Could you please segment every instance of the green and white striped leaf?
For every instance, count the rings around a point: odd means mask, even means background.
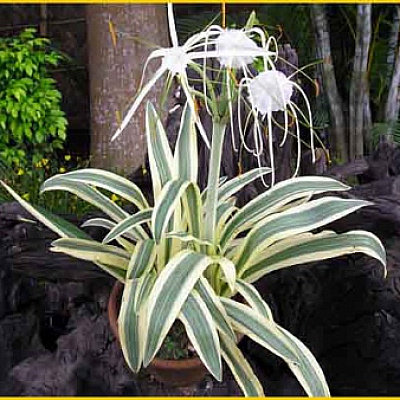
[[[3,187],[12,195],[15,200],[39,221],[51,230],[60,236],[66,238],[74,238],[89,239],[89,236],[84,232],[72,224],[60,217],[52,213],[37,206],[35,207],[33,206],[23,199],[12,189],[2,181],[0,181]]]
[[[147,209],[138,212],[128,217],[121,221],[113,228],[110,231],[103,240],[103,243],[107,243],[125,234],[130,237],[136,240],[144,240],[149,238],[148,234],[144,230],[141,225],[151,220],[151,217],[153,209]]]
[[[216,256],[217,257],[213,257],[213,259],[214,263],[219,265],[220,266],[226,281],[228,284],[229,288],[233,291],[235,290],[236,274],[236,267],[234,263],[230,260],[229,259],[224,257]]]
[[[203,300],[194,289],[189,295],[181,310],[180,318],[185,326],[188,337],[195,350],[203,363],[209,371],[218,381],[222,381],[222,367],[220,346],[219,342],[219,338],[212,316]]]
[[[213,261],[210,257],[188,250],[184,250],[171,259],[159,275],[149,296],[147,311],[148,322],[147,323],[147,341],[144,356],[144,367],[149,364],[157,352],[179,313],[188,296],[199,279],[205,270]]]
[[[271,216],[262,221],[251,230],[241,248],[238,254],[238,259],[236,263],[238,273],[240,277],[242,273],[247,267],[251,263],[251,259],[256,257],[258,252],[262,251],[275,242],[282,239],[287,239],[291,236],[296,235],[319,228],[351,213],[362,207],[371,204],[361,200],[343,199],[332,197],[327,197],[316,200],[310,202]]]
[[[217,233],[217,237],[219,238],[221,232],[222,232],[227,220],[235,213],[238,209],[235,205],[228,202],[224,202],[224,203],[219,204],[217,208],[217,229],[216,227]]]
[[[309,197],[309,196],[330,191],[344,191],[349,189],[349,187],[333,179],[325,177],[297,177],[280,182],[245,205],[232,219],[227,225],[221,237],[221,247],[224,248],[229,240],[241,232],[248,229],[259,221],[279,210],[283,207],[296,200]]]
[[[153,211],[151,224],[152,226],[154,238],[158,244],[166,230],[169,221],[184,192],[191,183],[187,181],[173,180],[166,183],[161,192]]]
[[[233,196],[243,188],[258,178],[271,172],[271,168],[265,167],[259,167],[261,168],[256,168],[246,172],[226,182],[219,188],[218,193],[218,197],[220,202],[222,202],[229,198]]]
[[[106,170],[91,168],[88,168],[70,172],[60,175],[56,175],[48,179],[46,182],[54,182],[61,178],[63,180],[70,180],[105,189],[129,201],[135,205],[141,210],[149,207],[148,203],[141,190],[136,184],[121,176]]]
[[[222,334],[221,337],[221,351],[224,359],[231,371],[236,381],[246,397],[264,397],[265,395],[262,386],[257,377],[254,373],[250,365],[245,358],[243,354],[237,346],[235,341],[228,337]]]
[[[200,238],[202,237],[202,207],[200,191],[199,186],[195,183],[191,183],[193,184],[188,185],[185,193],[182,198],[183,202],[183,207],[188,224],[188,228],[190,233],[195,237]]]
[[[234,341],[236,340],[236,336],[230,324],[228,316],[219,298],[205,277],[201,277],[198,282],[195,288],[205,303],[207,307],[211,314],[217,329],[232,340]]]
[[[138,372],[141,366],[143,357],[144,335],[145,333],[142,326],[144,317],[141,312],[142,305],[146,300],[148,294],[154,284],[155,276],[152,274],[144,274],[140,279],[127,279],[125,283],[120,311],[118,321],[118,330],[119,338],[124,357],[128,365],[133,372]]]
[[[99,227],[110,230],[114,228],[117,224],[113,221],[108,220],[104,218],[93,218],[84,222],[81,226],[84,227]],[[125,239],[121,237],[117,237],[119,238],[116,238],[117,242],[122,246],[129,252],[133,252],[135,247],[135,245],[128,240]],[[128,232],[127,234],[126,232],[126,237],[135,242],[138,240]]]
[[[183,231],[178,231],[180,232],[171,232],[164,235],[165,238],[170,238],[177,239],[183,242],[193,242],[199,245],[208,246],[214,246],[209,242],[205,240],[200,239],[194,236]]]
[[[307,347],[298,339],[282,327],[278,326],[278,329],[283,333],[285,337],[296,350],[298,355],[298,361],[295,363],[288,363],[288,365],[306,392],[310,397],[330,397],[329,388],[322,370],[316,359]]]
[[[77,258],[119,268],[125,270],[128,268],[130,257],[129,253],[118,247],[110,245],[106,245],[92,240],[81,239],[63,238],[62,239],[58,239],[52,242],[52,248],[49,249],[54,252],[61,252]]]
[[[238,279],[235,286],[239,293],[245,300],[248,305],[258,313],[267,319],[273,321],[273,317],[272,312],[268,304],[264,301],[259,293],[253,285],[249,284],[242,280]]]
[[[107,197],[94,188],[81,182],[71,180],[63,179],[61,174],[44,182],[41,187],[41,193],[49,191],[58,190],[66,191],[74,194],[78,197],[100,209],[114,220],[119,221],[127,217],[129,215]]]
[[[327,259],[360,252],[370,256],[381,262],[385,268],[386,262],[386,257],[385,250],[381,242],[374,234],[364,231],[352,231],[341,234],[329,231],[316,234],[304,235],[298,240],[295,238],[283,240],[272,246],[262,253],[252,263],[242,274],[242,278],[248,282],[254,282],[263,276],[269,273],[277,270],[295,265]],[[278,247],[277,251],[274,247]]]
[[[197,135],[191,109],[186,102],[183,110],[180,124],[180,128],[175,148],[174,161],[176,174],[176,178],[193,182],[197,182],[198,168],[198,158]]]
[[[102,264],[98,262],[94,262],[95,266],[96,265],[105,272],[113,277],[122,283],[126,282],[125,281],[126,270],[115,267]]]
[[[244,334],[256,342],[287,362],[297,362],[297,354],[290,343],[278,329],[274,322],[264,317],[259,313],[248,306],[226,298],[221,298],[221,301],[228,315],[231,319],[232,326],[237,331]]]
[[[133,253],[129,263],[126,279],[133,279],[140,278],[143,274],[147,274],[154,266],[156,258],[156,246],[154,240],[149,239],[142,241],[138,242]]]
[[[173,167],[174,164],[173,157],[165,131],[160,119],[153,105],[148,101],[146,109],[146,133],[148,152],[149,162],[153,186],[154,198],[157,199],[165,183],[173,179],[174,174]]]
[[[83,222],[81,226],[84,227],[100,227],[109,230],[113,229],[117,224],[116,222],[103,218],[97,217],[99,218],[92,218]]]

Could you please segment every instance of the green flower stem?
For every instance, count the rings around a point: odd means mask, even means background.
[[[216,245],[216,219],[218,200],[218,184],[219,180],[223,145],[226,129],[226,123],[222,123],[219,121],[214,121],[213,126],[211,150],[207,188],[207,197],[205,205],[205,240],[206,240]]]

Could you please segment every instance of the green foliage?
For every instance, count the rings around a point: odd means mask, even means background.
[[[391,136],[391,138],[396,144],[400,145],[400,119],[392,124],[387,122],[378,122],[373,124],[371,131],[371,137],[373,148],[377,148],[378,145],[382,138]]]
[[[61,94],[56,88],[55,80],[50,77],[49,68],[57,66],[61,56],[54,51],[48,51],[49,40],[44,38],[36,38],[34,29],[26,29],[17,37],[0,39],[0,157],[7,165],[12,166],[28,167],[51,155],[54,150],[62,148],[66,137],[67,121],[63,112],[60,108]]]
[[[163,359],[181,359],[188,358],[188,340],[185,329],[183,325],[180,321],[176,321],[172,327],[163,344],[157,356]]]
[[[88,165],[88,160],[83,160],[79,157],[75,158],[68,154],[59,159],[53,158],[42,158],[30,167],[16,167],[12,168],[0,159],[0,179],[16,189],[22,196],[22,198],[36,205],[44,207],[52,212],[63,215],[71,215],[82,216],[94,208],[76,196],[69,196],[65,193],[57,192],[48,193],[43,196],[39,196],[39,189],[43,182],[51,176],[57,173],[63,173],[82,168]],[[12,200],[12,196],[2,189],[0,191],[0,203]],[[119,201],[119,198],[114,196],[113,201]]]

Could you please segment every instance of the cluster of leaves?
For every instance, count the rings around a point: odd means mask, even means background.
[[[42,159],[47,157],[56,149],[61,149],[65,140],[67,123],[64,113],[60,108],[61,96],[55,85],[55,80],[50,77],[49,68],[57,66],[61,56],[56,52],[48,49],[49,39],[35,37],[35,29],[27,29],[16,37],[0,39],[0,158],[8,165],[25,167],[37,163]]]
[[[369,232],[355,231],[339,234],[332,231],[311,232],[368,204],[364,201],[327,196],[313,200],[311,195],[347,190],[347,186],[330,178],[320,177],[295,178],[279,183],[241,208],[235,206],[234,196],[242,188],[264,174],[270,173],[270,168],[257,168],[230,180],[221,180],[215,192],[208,186],[202,193],[196,183],[198,171],[197,142],[194,119],[188,106],[184,107],[175,152],[170,148],[158,114],[152,105],[148,104],[146,122],[150,165],[155,203],[153,208],[135,184],[115,174],[98,169],[85,169],[51,177],[41,186],[41,192],[65,191],[78,196],[100,209],[109,218],[91,218],[81,225],[101,227],[110,230],[102,242],[91,239],[85,232],[49,213],[37,210],[3,183],[7,191],[38,219],[62,237],[53,244],[52,250],[93,262],[124,283],[123,299],[118,322],[121,347],[128,365],[135,372],[148,365],[164,344],[174,350],[166,336],[176,320],[182,321],[190,341],[203,363],[216,379],[222,380],[222,357],[227,363],[246,396],[264,396],[263,388],[237,345],[237,334],[246,335],[284,360],[310,396],[328,396],[329,392],[322,370],[308,349],[296,338],[274,321],[272,312],[253,285],[259,278],[282,268],[361,251],[385,263],[385,252],[379,240]],[[205,226],[211,209],[207,202],[215,193],[217,200],[214,241],[205,240]],[[100,188],[124,198],[139,210],[130,214],[101,193]],[[235,301],[233,297],[238,292],[245,300],[246,304]]]

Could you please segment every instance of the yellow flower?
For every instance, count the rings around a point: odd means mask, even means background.
[[[119,198],[116,194],[112,194],[111,197],[111,201],[115,202],[119,200]]]
[[[65,173],[66,171],[67,170],[63,167],[60,167],[59,170],[60,173]]]
[[[29,193],[26,193],[21,196],[21,197],[27,201],[29,201],[30,196]]]
[[[49,160],[45,158],[44,157],[41,161],[43,166],[46,166],[49,162]]]
[[[35,167],[38,168],[42,168],[43,166],[42,160],[40,161],[36,163],[35,162]]]
[[[25,173],[24,169],[20,168],[19,168],[17,172],[17,175],[20,176],[24,174]]]
[[[71,159],[71,155],[65,155],[64,158],[66,161],[70,161]]]

